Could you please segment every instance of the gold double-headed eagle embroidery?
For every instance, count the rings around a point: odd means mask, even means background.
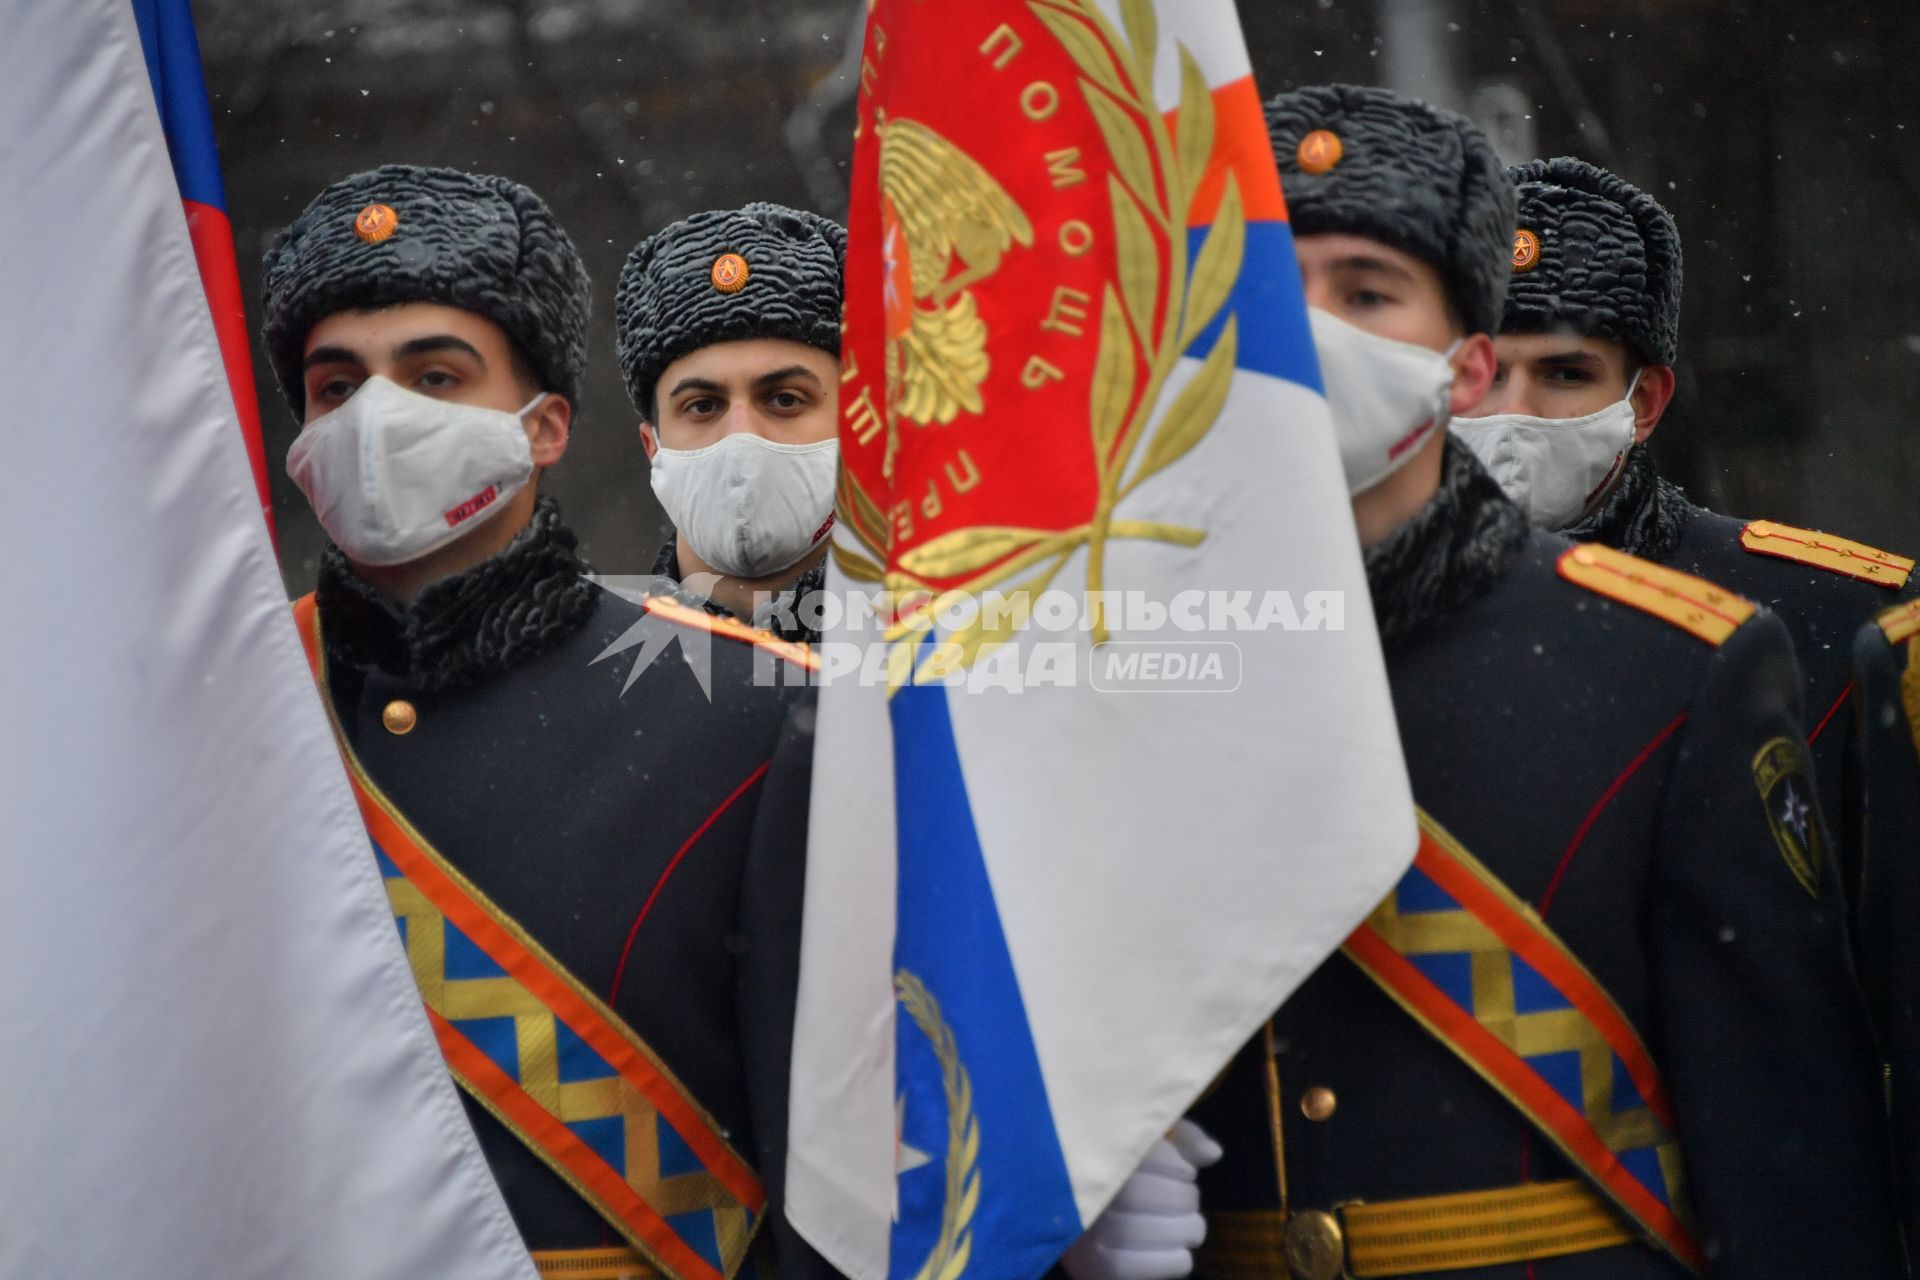
[[[897,288],[904,274],[910,297],[888,298],[886,446],[882,474],[891,480],[901,418],[920,426],[951,423],[962,411],[977,415],[985,409],[980,390],[989,372],[988,328],[968,287],[995,274],[1012,246],[1032,247],[1034,234],[1028,218],[999,182],[981,164],[925,124],[907,118],[880,120],[879,186],[893,217],[884,229],[889,291]],[[896,263],[904,251],[904,272]]]
[[[1234,168],[1213,166],[1216,109],[1205,76],[1190,50],[1174,41],[1181,82],[1178,109],[1170,118],[1154,92],[1161,38],[1152,0],[1119,0],[1120,26],[1093,0],[1029,0],[1025,7],[1048,31],[1080,72],[1078,86],[1111,167],[1106,183],[1117,272],[1100,289],[1097,351],[1085,392],[1098,497],[1081,523],[1059,530],[1045,516],[1035,525],[963,524],[898,551],[891,493],[884,508],[848,468],[842,471],[835,562],[852,580],[882,585],[890,595],[889,688],[964,670],[1023,629],[1029,610],[1083,550],[1089,636],[1095,645],[1107,641],[1105,552],[1114,538],[1194,548],[1207,537],[1203,529],[1121,515],[1119,507],[1134,490],[1193,451],[1219,418],[1236,368],[1239,338],[1230,300],[1245,257],[1246,217]],[[894,481],[902,418],[923,427],[986,411],[981,390],[991,370],[988,328],[970,288],[998,271],[1014,249],[1037,246],[1030,217],[985,167],[924,123],[874,112],[886,277],[886,438],[881,477]],[[939,603],[954,594],[978,601],[993,591],[1010,607],[980,609],[925,646]],[[1191,351],[1200,364],[1192,376],[1170,383],[1178,363]],[[1196,251],[1188,229],[1197,224],[1208,228]],[[1194,348],[1211,331],[1204,355]]]

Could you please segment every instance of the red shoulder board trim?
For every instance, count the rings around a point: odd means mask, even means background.
[[[679,624],[735,639],[769,651],[786,660],[809,671],[818,671],[821,665],[819,657],[808,646],[783,640],[726,616],[716,615],[662,596],[648,596],[643,603],[647,611]]]
[[[1779,558],[1828,570],[1893,590],[1903,587],[1915,565],[1915,560],[1836,536],[1763,520],[1747,523],[1740,536],[1741,546],[1752,553]]]

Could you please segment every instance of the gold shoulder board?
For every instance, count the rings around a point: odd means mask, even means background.
[[[1749,552],[1779,558],[1828,570],[1895,590],[1904,586],[1915,564],[1914,560],[1836,536],[1759,519],[1746,525],[1740,536],[1741,545]]]
[[[643,604],[647,611],[678,624],[724,636],[765,649],[798,666],[817,671],[821,661],[806,645],[789,642],[727,616],[711,614],[667,597],[649,595]]]
[[[1717,647],[1756,612],[1756,606],[1740,596],[1701,579],[1599,544],[1580,544],[1561,554],[1557,565],[1560,576],[1595,593],[1652,614]]]
[[[1920,634],[1920,597],[1883,610],[1874,618],[1889,643],[1897,646]]]

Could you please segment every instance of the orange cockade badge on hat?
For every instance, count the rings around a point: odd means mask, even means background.
[[[394,210],[385,204],[373,203],[364,207],[354,219],[354,232],[361,240],[368,243],[378,243],[392,236],[397,228],[398,218]]]
[[[750,273],[747,262],[739,254],[727,253],[717,258],[712,265],[710,276],[714,288],[721,293],[730,294],[740,291],[747,283]]]
[[[1541,254],[1541,247],[1539,237],[1535,232],[1523,228],[1516,232],[1512,247],[1512,268],[1515,273],[1523,273],[1531,270],[1538,265]]]
[[[1307,134],[1301,141],[1297,150],[1297,160],[1302,171],[1311,175],[1325,174],[1334,168],[1344,156],[1344,146],[1337,134],[1325,129],[1317,129]]]

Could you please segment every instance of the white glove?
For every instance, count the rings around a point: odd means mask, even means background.
[[[1062,1257],[1062,1267],[1073,1280],[1175,1280],[1192,1274],[1195,1250],[1207,1234],[1197,1183],[1198,1171],[1217,1162],[1223,1153],[1218,1144],[1193,1122],[1183,1119],[1153,1147],[1107,1208]]]

